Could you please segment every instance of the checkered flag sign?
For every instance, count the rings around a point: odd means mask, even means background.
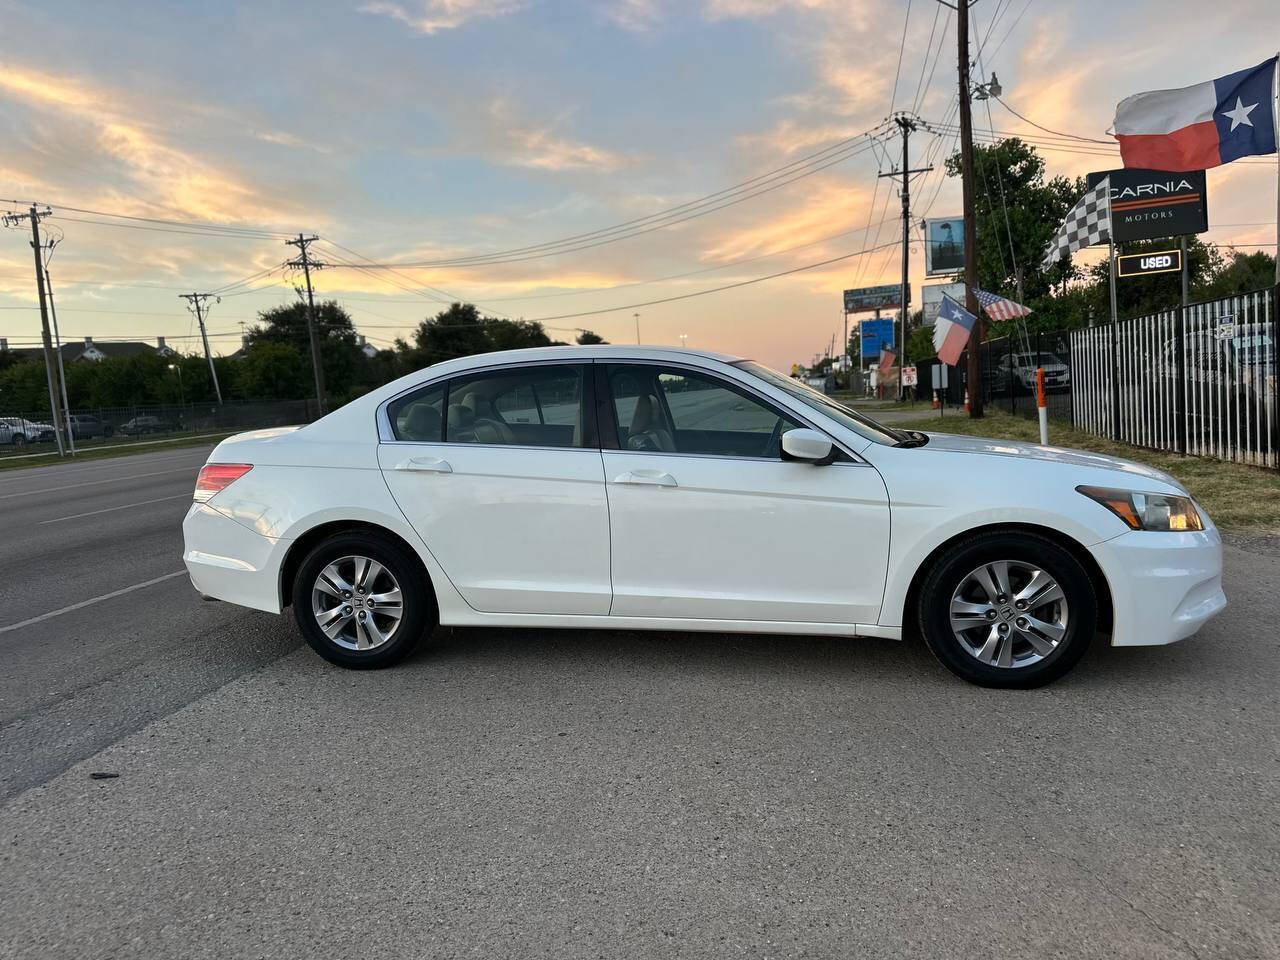
[[[1042,263],[1047,269],[1066,256],[1082,248],[1111,241],[1110,181],[1108,177],[1103,179],[1079,201],[1066,217],[1057,235],[1047,250]]]

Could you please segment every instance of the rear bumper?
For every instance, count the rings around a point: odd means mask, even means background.
[[[205,596],[272,613],[281,613],[279,570],[288,542],[280,539],[264,537],[206,504],[192,504],[183,522],[184,546],[183,559],[195,589]]]
[[[1226,598],[1222,588],[1222,546],[1217,530],[1212,528],[1201,533],[1165,533],[1134,531],[1095,545],[1089,549],[1103,570],[1112,594],[1114,617],[1112,640],[1114,646],[1167,645],[1195,634],[1205,622],[1225,608]]]

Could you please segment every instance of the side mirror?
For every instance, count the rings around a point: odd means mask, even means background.
[[[817,465],[827,465],[834,461],[837,452],[829,438],[817,431],[805,428],[796,428],[783,433],[781,439],[781,459],[807,462]]]

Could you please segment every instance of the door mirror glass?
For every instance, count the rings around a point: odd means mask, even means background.
[[[823,465],[834,462],[835,449],[830,439],[823,434],[809,428],[798,428],[782,433],[781,444],[783,459],[802,461]]]

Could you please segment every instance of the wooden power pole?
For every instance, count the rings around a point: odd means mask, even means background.
[[[301,255],[289,262],[289,266],[303,268],[307,294],[307,325],[319,416],[324,416],[327,411],[323,370],[321,363],[319,341],[310,272],[311,268],[319,265],[309,259],[308,245],[320,238],[313,236],[307,237],[300,233],[296,240],[285,241],[287,245],[298,246]]]
[[[202,339],[204,352],[209,368],[218,404],[223,405],[223,399],[209,345],[204,316],[205,312],[203,306],[213,295],[206,293],[194,293],[188,294],[181,294],[179,298],[187,300],[194,310]]]
[[[958,67],[959,77],[959,102],[963,204],[964,271],[966,291],[966,310],[976,318],[970,335],[967,356],[967,385],[971,418],[983,418],[983,386],[981,380],[980,349],[984,336],[984,324],[976,296],[977,270],[977,250],[974,196],[974,164],[971,109],[971,90],[969,66],[969,0],[957,0]]]
[[[45,282],[45,275],[39,226],[40,220],[51,213],[48,209],[41,211],[33,203],[28,213],[4,215],[5,225],[15,226],[23,220],[30,219],[32,234],[32,243],[42,328],[42,340],[53,424],[59,455],[65,455],[64,435],[65,423],[57,382],[56,363],[52,341]]]

